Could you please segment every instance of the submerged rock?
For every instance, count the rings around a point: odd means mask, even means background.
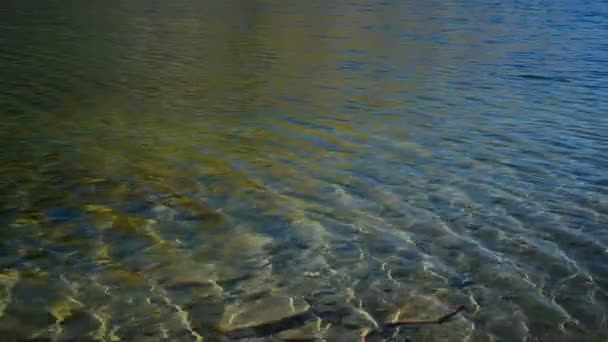
[[[238,232],[224,245],[224,251],[228,257],[237,257],[235,256],[248,257],[260,254],[265,254],[265,249],[274,241],[271,238],[263,235],[244,231],[242,232]]]
[[[93,336],[101,324],[91,313],[83,310],[77,310],[70,313],[69,317],[61,320],[61,329],[60,333],[56,338],[57,341],[68,341],[83,340],[81,336]]]
[[[113,270],[108,270],[105,272],[98,274],[94,276],[95,280],[108,285],[111,286],[121,287],[125,286],[134,287],[140,287],[145,286],[145,279],[140,273],[128,270],[115,269]]]
[[[312,320],[300,327],[283,331],[275,335],[276,338],[281,341],[323,341],[326,330],[322,323],[320,319]]]
[[[84,211],[88,213],[95,214],[109,214],[113,212],[113,211],[110,207],[102,206],[104,205],[87,204],[89,205],[84,205]]]
[[[223,317],[219,325],[219,329],[228,335],[239,338],[246,337],[253,337],[268,336],[278,332],[303,325],[308,320],[312,317],[310,314],[310,305],[305,301],[298,298],[283,296],[274,296],[265,298],[249,303],[237,303],[227,307]]]
[[[367,336],[367,332],[364,330],[358,330],[348,329],[340,326],[336,326],[330,328],[327,333],[326,337],[326,341],[354,342],[358,342],[367,341],[362,337]]]
[[[416,329],[401,329],[399,336],[408,339],[424,341],[428,340],[439,341],[465,340],[473,332],[473,324],[461,315],[457,315],[452,318],[442,323],[424,326],[420,326]],[[420,321],[436,320],[444,316],[448,313],[454,310],[443,303],[438,299],[432,296],[424,295],[417,295],[408,298],[406,302],[398,308],[387,318],[386,322],[405,321],[409,321],[413,322]]]
[[[409,298],[404,304],[394,310],[386,320],[388,322],[392,322],[402,320],[424,320],[435,319],[443,315],[448,309],[437,300],[437,299],[427,296],[420,295]]]
[[[304,248],[315,250],[321,249],[327,246],[332,237],[330,232],[320,223],[303,216],[291,221],[290,230],[297,239],[300,246]]]

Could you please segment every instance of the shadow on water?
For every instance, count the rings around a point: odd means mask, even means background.
[[[455,340],[606,340],[608,272],[606,266],[608,209],[605,149],[608,124],[604,116],[608,86],[600,70],[608,56],[602,18],[607,12],[603,4],[527,3],[388,1],[287,2],[273,1],[113,1],[102,3],[11,1],[0,15],[0,55],[1,153],[0,180],[0,340],[204,340],[248,339],[359,341],[366,333],[369,340]],[[393,321],[432,321],[462,304],[469,310],[440,325],[382,330]]]

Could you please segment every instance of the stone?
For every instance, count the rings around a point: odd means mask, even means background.
[[[320,319],[312,320],[300,327],[292,329],[282,331],[274,336],[282,341],[313,341],[322,340],[325,333],[325,330]]]
[[[224,248],[225,253],[230,257],[237,257],[235,256],[247,257],[258,254],[264,253],[264,249],[268,247],[273,241],[271,238],[263,235],[250,232],[241,231],[236,233],[226,244]]]
[[[61,324],[62,328],[59,335],[56,340],[59,341],[68,341],[83,340],[83,336],[92,336],[98,329],[101,323],[90,313],[82,310],[78,310],[71,312],[70,316],[61,320]]]
[[[88,213],[95,214],[107,214],[112,213],[112,209],[108,207],[101,205],[89,204],[84,206],[84,211]]]
[[[436,299],[425,295],[419,295],[408,299],[405,303],[395,310],[392,313],[387,319],[387,321],[392,322],[402,320],[431,320],[440,317],[450,310]]]
[[[357,342],[361,342],[365,340],[361,337],[365,335],[366,331],[349,329],[343,328],[345,327],[336,326],[330,328],[327,333],[326,337],[326,341]]]
[[[417,341],[442,341],[465,340],[474,331],[474,325],[461,314],[459,314],[443,324],[439,324],[415,329],[401,329],[398,337],[411,339]],[[433,296],[425,295],[416,295],[407,299],[404,304],[395,311],[387,319],[388,322],[401,321],[414,321],[435,320],[443,316],[455,308],[449,307]]]
[[[249,303],[244,303],[237,305],[228,306],[219,325],[220,330],[227,332],[245,329],[253,329],[278,323],[306,314],[310,309],[310,305],[305,301],[298,298],[283,296],[268,297]]]
[[[325,248],[332,237],[330,232],[319,222],[303,217],[301,217],[291,221],[290,230],[297,239],[299,244],[303,247],[316,250]]]
[[[378,329],[379,325],[373,317],[368,312],[361,308],[353,308],[349,313],[349,314],[342,318],[341,324],[347,328],[358,329]]]

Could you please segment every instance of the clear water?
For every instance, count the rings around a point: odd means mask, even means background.
[[[606,341],[608,335],[608,4],[604,1],[361,1],[202,1],[188,0],[58,1],[7,1],[0,12],[0,226],[0,340],[107,341],[220,341],[229,339],[284,340],[297,336],[311,340],[360,341],[362,332],[371,331],[366,340],[463,341]],[[386,331],[382,323],[397,317],[420,320],[440,316],[460,304],[468,309],[447,323]]]

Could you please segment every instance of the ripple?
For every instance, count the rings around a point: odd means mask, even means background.
[[[605,100],[603,32],[597,26],[606,9],[594,2],[581,7],[566,3],[513,5],[480,0],[466,6],[457,2],[385,2],[352,3],[212,2],[147,3],[137,0],[115,6],[22,2],[9,4],[12,15],[2,19],[0,96],[6,118],[0,124],[1,161],[0,176],[0,335],[9,339],[79,340],[85,337],[106,340],[223,340],[233,337],[286,339],[371,340],[606,340],[608,328],[607,205]],[[417,319],[436,317],[463,304],[468,309],[445,324],[414,329],[382,329],[394,317]],[[271,319],[259,317],[260,310],[272,313]]]

